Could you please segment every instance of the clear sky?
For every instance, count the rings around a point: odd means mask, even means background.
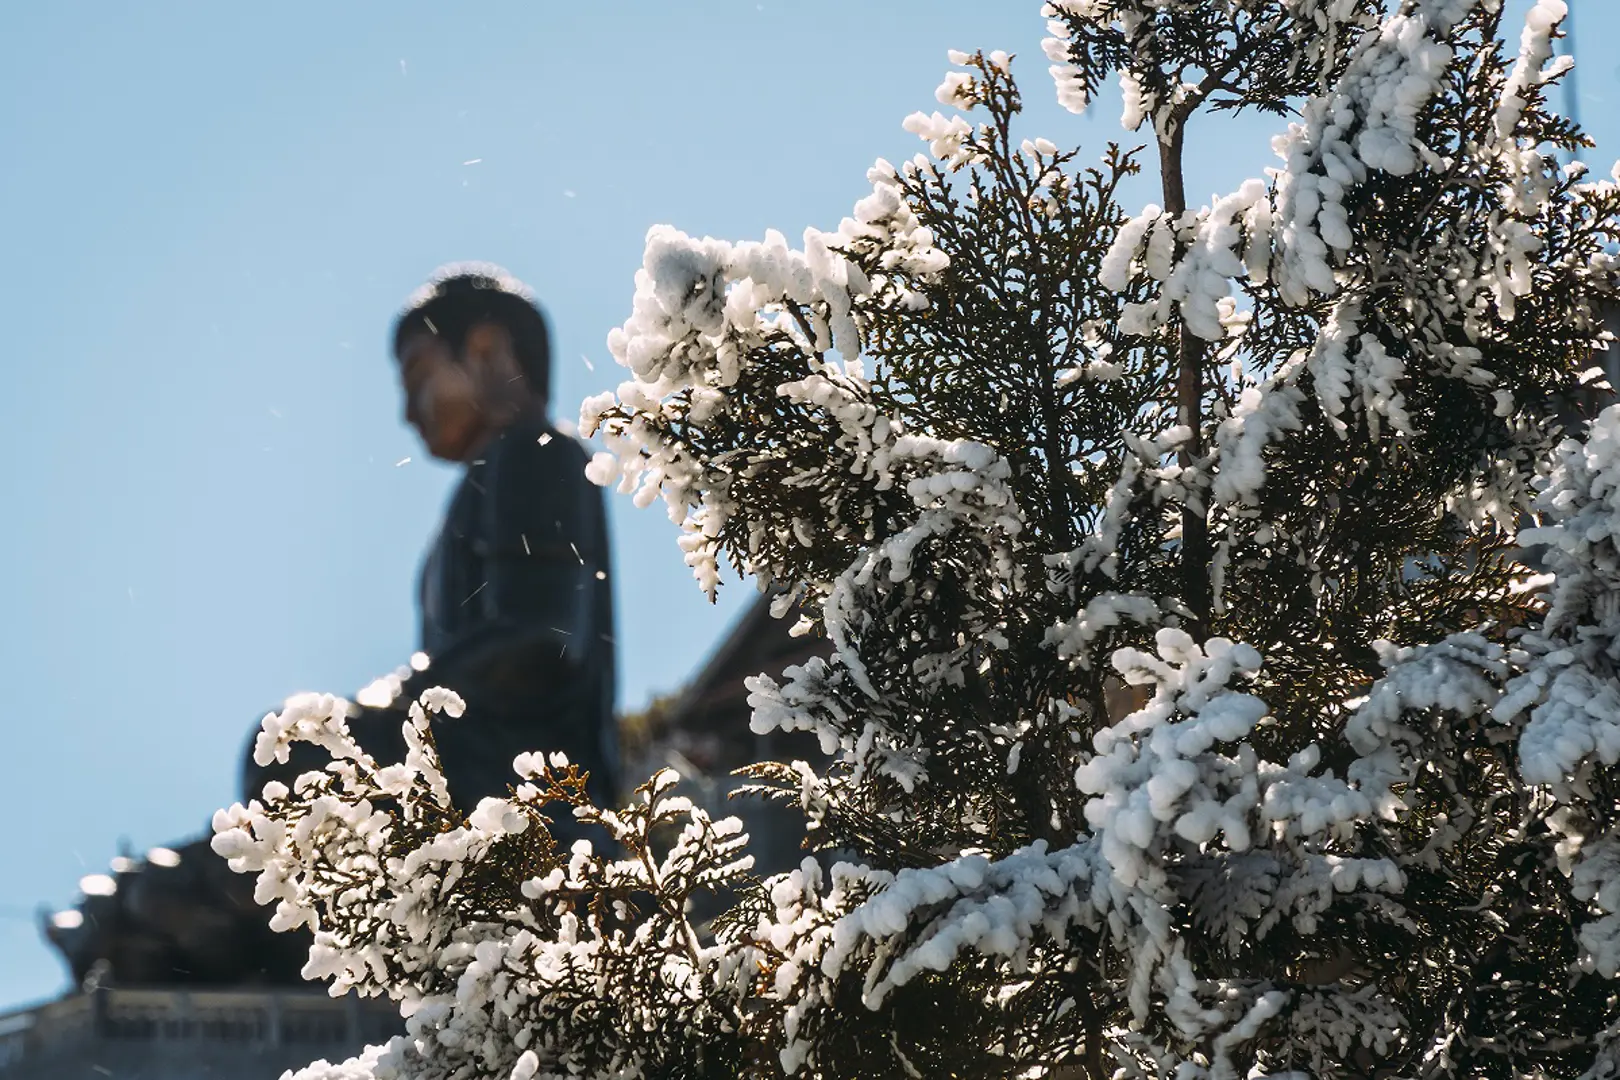
[[[81,875],[102,871],[123,842],[135,851],[200,833],[215,807],[234,801],[237,758],[259,716],[295,690],[352,692],[414,650],[414,574],[455,474],[428,462],[401,420],[384,338],[399,303],[439,263],[469,258],[500,262],[536,287],[554,322],[557,416],[574,417],[578,400],[619,382],[603,340],[626,315],[645,230],[655,222],[734,240],[834,226],[864,192],[867,165],[919,149],[898,125],[914,109],[932,110],[947,48],[1004,48],[1017,54],[1034,134],[1099,150],[1119,133],[1115,100],[1078,119],[1058,110],[1045,71],[1038,0],[973,0],[573,4],[504,0],[462,6],[406,0],[230,5],[167,1],[148,4],[11,4],[0,10],[0,554],[0,684],[8,689],[0,768],[0,1008],[62,991],[65,974],[38,934],[34,906],[71,904]],[[751,594],[736,585],[711,609],[689,577],[664,514],[613,501],[623,706],[680,686]],[[1215,122],[1190,136],[1191,196],[1226,191],[1268,165],[1272,121]],[[1620,144],[1616,68],[1602,59],[1580,67],[1582,117],[1597,135],[1603,172]],[[1615,40],[1620,4],[1577,0],[1580,43]]]

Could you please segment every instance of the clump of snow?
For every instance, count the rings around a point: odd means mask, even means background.
[[[806,229],[802,251],[791,249],[782,235],[770,231],[763,242],[738,244],[690,237],[666,226],[650,230],[630,319],[609,335],[609,352],[635,376],[612,393],[585,401],[579,423],[585,436],[596,435],[607,448],[591,461],[587,475],[599,485],[615,484],[643,506],[662,495],[671,519],[683,528],[682,547],[700,585],[710,594],[718,587],[717,537],[737,513],[722,478],[668,439],[666,425],[677,419],[704,428],[726,413],[726,389],[738,383],[753,352],[785,333],[811,358],[804,373],[847,388],[846,396],[863,394],[861,307],[871,303],[918,307],[921,297],[898,281],[938,275],[946,261],[901,194],[899,172],[881,161],[868,174],[874,188],[834,235]],[[885,274],[876,281],[839,250],[862,244],[883,249]]]

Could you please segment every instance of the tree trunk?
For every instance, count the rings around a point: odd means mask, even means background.
[[[1178,452],[1178,464],[1186,470],[1203,454],[1201,425],[1202,373],[1204,343],[1189,332],[1178,311],[1176,326],[1177,338],[1177,401],[1179,422],[1191,430],[1191,435]],[[1183,508],[1181,526],[1183,599],[1195,616],[1195,636],[1204,637],[1211,608],[1210,560],[1207,521],[1204,515],[1189,506]],[[1177,115],[1167,126],[1168,130],[1160,135],[1159,148],[1164,209],[1177,220],[1187,210],[1183,172],[1183,148],[1184,118]]]

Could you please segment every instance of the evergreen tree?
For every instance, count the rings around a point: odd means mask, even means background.
[[[822,859],[756,883],[735,821],[712,821],[659,774],[619,810],[589,807],[567,762],[520,757],[513,792],[462,819],[450,808],[424,717],[460,701],[436,690],[414,707],[406,764],[379,769],[348,736],[340,700],[305,696],[267,720],[258,752],[267,761],[301,738],[331,749],[335,765],[218,815],[216,843],[287,925],[317,930],[308,975],[402,1001],[410,1034],[312,1077],[1477,1077],[1620,1076],[1620,409],[1592,414],[1620,193],[1557,159],[1587,143],[1546,106],[1562,0],[1538,0],[1511,54],[1496,0],[1052,0],[1047,48],[1061,101],[1078,112],[1116,75],[1141,152],[1107,147],[1097,161],[1015,133],[1021,101],[1005,54],[954,54],[937,113],[907,119],[930,153],[869,172],[872,190],[836,232],[737,244],[652,229],[629,320],[609,341],[631,380],[582,411],[603,444],[592,478],[668,507],[699,585],[712,594],[728,566],[806,611],[829,656],[751,681],[755,729],[815,732],[833,764],[761,763],[759,789],[803,808]],[[1296,117],[1275,142],[1279,166],[1208,207],[1188,207],[1182,148],[1188,126],[1243,108]],[[623,852],[556,851],[545,825],[560,803],[608,829]],[[1119,184],[1141,168],[1158,171],[1163,205],[1129,213]],[[718,888],[734,897],[722,919],[695,925],[690,900]]]

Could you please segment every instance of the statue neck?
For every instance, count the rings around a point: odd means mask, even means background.
[[[490,420],[465,456],[463,463],[469,465],[483,456],[488,447],[513,425],[522,421],[537,419],[544,420],[547,414],[547,401],[529,394],[520,398],[516,397],[490,405],[487,410]]]

